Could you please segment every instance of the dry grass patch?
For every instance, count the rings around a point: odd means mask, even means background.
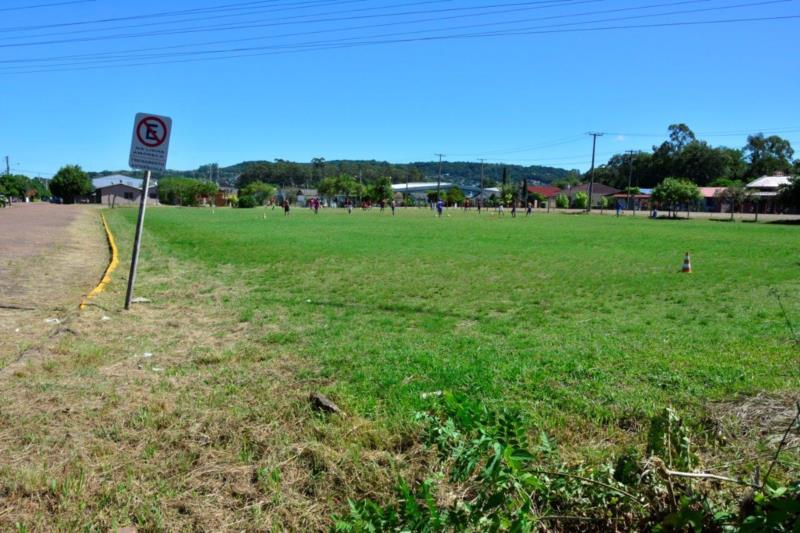
[[[149,257],[136,294],[153,298],[152,302],[135,306],[130,313],[119,311],[124,289],[124,273],[82,313],[65,309],[58,335],[51,331],[39,337],[37,357],[28,357],[0,380],[0,396],[11,399],[0,407],[0,495],[7,504],[0,516],[0,530],[19,523],[32,530],[108,529],[134,524],[142,530],[322,530],[328,527],[330,514],[341,510],[347,496],[390,497],[396,477],[423,470],[409,441],[386,435],[363,419],[312,412],[307,395],[327,382],[292,351],[302,332],[283,323],[281,307],[244,319],[225,304],[242,289],[224,284],[225,274],[186,267],[169,258]]]

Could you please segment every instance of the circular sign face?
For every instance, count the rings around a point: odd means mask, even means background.
[[[164,121],[158,117],[152,116],[148,116],[139,121],[136,127],[136,134],[139,141],[144,145],[151,148],[157,147],[164,143],[167,137],[167,127]]]

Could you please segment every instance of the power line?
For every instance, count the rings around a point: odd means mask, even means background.
[[[520,11],[520,9],[464,14],[430,18],[346,27],[339,27],[326,29],[233,39],[229,39],[144,48],[114,52],[105,52],[52,57],[3,60],[0,63],[46,62],[70,59],[109,60],[133,57],[139,59],[143,57],[152,58],[174,56],[261,50],[274,47],[274,45],[263,47],[237,48],[232,50],[202,50],[171,54],[162,51],[219,44],[227,44],[260,40],[313,35],[328,33],[340,33],[349,31],[435,22],[480,16],[504,14]],[[310,44],[333,43],[343,42],[348,40],[380,37],[413,35],[415,34],[466,29],[491,25],[513,24],[526,21],[543,20],[573,16],[582,16],[594,13],[614,12],[619,10],[612,10],[556,16],[478,24],[391,33],[372,36],[352,37],[323,41],[314,41]],[[575,0],[570,5],[599,2],[607,0]],[[141,52],[158,51],[162,53],[143,56]],[[687,0],[691,2],[704,2],[709,0]],[[644,9],[649,6],[645,6],[634,9]],[[548,5],[536,8],[552,7]],[[301,21],[305,23],[315,21]]]
[[[26,6],[10,7],[4,8],[0,8],[0,12],[18,11],[35,9],[42,8],[53,7],[87,3],[94,2],[97,0],[73,0],[69,1],[55,2],[43,4],[38,4]]]
[[[529,2],[467,6],[428,10],[405,11],[373,15],[347,15],[353,11],[335,12],[330,14],[345,14],[341,17],[322,18],[298,21],[297,18],[307,18],[312,15],[305,15],[275,19],[261,23],[221,24],[206,26],[197,26],[186,28],[161,30],[135,33],[119,34],[70,39],[57,39],[6,44],[0,45],[5,48],[12,47],[25,47],[54,44],[62,44],[78,42],[89,42],[106,40],[186,34],[215,30],[219,31],[249,29],[299,24],[322,23],[369,19],[385,17],[395,17],[426,14],[471,11],[491,9],[512,6],[529,6],[529,8],[546,7],[552,7],[574,3],[583,3],[591,0],[534,0]],[[325,14],[316,14],[312,16],[328,16]],[[349,0],[353,1],[365,1],[363,0]]]
[[[272,6],[257,8],[249,8],[252,10],[226,14],[217,14],[185,19],[157,21],[147,21],[147,27],[178,24],[189,22],[202,22],[212,20],[216,21],[223,18],[239,17],[291,11],[298,11],[310,8],[314,8],[351,3],[363,2],[368,0],[347,0],[342,2],[334,0],[316,0],[312,2],[300,2],[285,4],[279,8]],[[272,20],[287,20],[332,14],[349,13],[390,9],[390,8],[451,2],[453,0],[421,0],[423,1],[410,2],[385,6],[378,6],[323,13],[311,13]],[[60,31],[30,35],[29,38],[35,38],[72,35],[103,31],[109,31],[133,28],[142,28],[142,21],[135,24],[100,28],[92,28],[69,31]],[[2,40],[20,39],[27,36],[19,36],[9,35],[2,37]],[[14,31],[23,31],[22,27]],[[100,21],[95,24],[102,24]],[[178,27],[174,29],[182,29]]]
[[[248,57],[257,57],[290,53],[331,50],[385,44],[397,44],[415,42],[424,42],[457,39],[469,39],[490,37],[535,35],[639,29],[726,24],[791,20],[800,19],[800,14],[764,17],[751,17],[728,19],[716,19],[696,21],[683,21],[645,24],[542,30],[533,31],[529,30],[514,30],[466,34],[457,34],[411,38],[385,39],[346,42],[335,44],[323,41],[316,43],[300,43],[270,46],[271,50],[257,53],[232,53],[226,56],[163,61],[150,61],[76,68],[9,71],[8,74],[14,73],[21,74],[43,72],[57,72],[91,70],[98,68],[148,66],[163,64],[187,63]],[[592,21],[570,24],[570,25],[592,23]]]
[[[117,17],[66,22],[42,25],[10,27],[3,31],[22,31],[97,24],[130,20],[145,20],[153,18],[158,18],[174,16],[183,16],[202,13],[214,13],[245,9],[252,9],[258,5],[271,4],[275,4],[277,0],[261,0],[255,1],[242,2],[184,10],[172,11],[166,11],[151,13]],[[294,4],[313,4],[322,2],[329,3],[334,3],[329,0],[305,0]],[[364,0],[347,0],[340,3],[347,3],[355,1],[366,1]],[[86,1],[95,1],[93,0],[83,0]]]

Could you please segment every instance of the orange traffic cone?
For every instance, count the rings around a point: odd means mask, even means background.
[[[689,252],[686,252],[681,272],[684,273],[692,273],[692,269],[691,265]]]

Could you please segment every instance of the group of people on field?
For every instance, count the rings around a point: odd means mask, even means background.
[[[437,216],[442,217],[446,206],[445,202],[440,199],[436,202],[429,202],[430,208],[436,210]],[[319,198],[313,198],[308,201],[307,206],[317,215],[321,206]],[[287,197],[281,204],[285,215],[289,215],[291,209],[289,201]],[[496,211],[499,216],[505,216],[505,204],[501,202],[496,205]],[[531,216],[534,212],[534,206],[532,202],[527,202],[526,207],[526,216]],[[348,214],[352,214],[353,204],[349,198],[345,200],[344,206],[347,210]],[[517,213],[517,206],[516,202],[511,202],[510,214],[514,219]],[[366,200],[361,204],[362,210],[370,210],[373,206],[369,200]],[[397,204],[396,200],[392,200],[389,204],[393,217],[396,213]],[[484,207],[482,199],[476,200],[476,207],[479,215]],[[381,214],[387,206],[386,200],[380,200],[378,204]],[[463,206],[463,210],[468,211],[472,207],[471,203],[468,199]]]

